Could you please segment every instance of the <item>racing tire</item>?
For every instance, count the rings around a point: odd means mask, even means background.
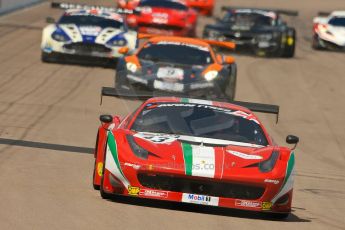
[[[316,33],[313,37],[312,44],[312,48],[315,50],[321,50],[322,48],[320,44],[320,40],[318,39],[320,39],[318,35]]]
[[[115,88],[120,88],[122,86],[129,86],[129,83],[125,72],[127,71],[122,70],[118,70],[117,72],[116,70],[115,84]]]
[[[46,53],[42,51],[41,54],[41,61],[47,63],[52,63],[53,61],[51,58],[49,53]]]
[[[96,153],[95,156],[95,160],[93,174],[93,179],[92,177],[93,183],[92,182],[94,190],[100,190],[100,185],[96,185],[94,182],[96,172],[97,168],[96,162],[97,164],[97,159],[98,151],[97,153],[98,146],[99,134],[97,134],[95,149]]]
[[[94,168],[93,179],[93,186],[94,190],[100,190],[100,185],[96,185],[94,182],[95,175],[96,171],[96,158],[95,160]]]
[[[101,179],[100,191],[99,189],[100,193],[100,194],[103,199],[109,199],[111,198],[111,194],[108,193],[104,191],[103,187],[104,179],[105,164],[104,162],[103,167],[103,173]],[[105,162],[105,158],[104,161]]]
[[[232,64],[230,70],[230,74],[229,78],[230,78],[228,81],[224,92],[227,97],[231,100],[233,101],[235,97],[236,92],[237,74],[237,66],[236,64]]]
[[[283,51],[283,55],[282,56],[286,58],[290,58],[294,57],[295,53],[296,43],[296,33],[295,29],[291,28],[288,32],[288,36],[289,38],[287,40]],[[293,38],[292,39],[292,40],[289,39]]]

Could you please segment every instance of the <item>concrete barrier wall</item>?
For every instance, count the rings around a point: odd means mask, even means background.
[[[0,0],[0,15],[3,14],[11,12],[34,4],[44,1],[45,0]]]

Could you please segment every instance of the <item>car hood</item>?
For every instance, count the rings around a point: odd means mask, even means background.
[[[72,41],[73,42],[98,43],[103,44],[107,42],[112,39],[116,38],[118,36],[123,36],[124,32],[123,30],[114,28],[106,27],[108,28],[103,28],[97,25],[81,26],[79,26],[75,24],[60,24],[58,25],[57,26],[57,30],[63,31]]]
[[[150,152],[148,159],[141,163],[157,165],[155,167],[162,167],[184,172],[190,168],[192,176],[197,176],[215,178],[217,173],[221,171],[225,171],[230,168],[232,169],[239,168],[256,167],[259,162],[267,160],[271,155],[274,149],[274,146],[263,146],[254,144],[216,139],[195,137],[191,136],[179,135],[160,134],[156,133],[140,132],[133,134],[136,144]],[[205,170],[195,170],[193,168],[202,167],[207,164],[209,168]]]

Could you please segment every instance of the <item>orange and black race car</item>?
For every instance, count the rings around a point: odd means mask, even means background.
[[[218,46],[229,49],[235,49],[235,44],[228,42],[224,42],[169,36],[159,36],[139,34],[139,38],[144,38],[149,39],[134,53],[127,53],[128,49],[124,48],[120,51],[128,55],[119,59],[116,71],[116,77],[115,88],[123,90],[131,89],[142,90],[147,90],[152,92],[161,91],[175,95],[186,95],[210,98],[222,96],[233,100],[235,96],[237,68],[234,58],[231,56],[224,56],[217,54],[213,51],[212,46]]]

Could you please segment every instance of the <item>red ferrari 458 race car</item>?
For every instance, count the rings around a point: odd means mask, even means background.
[[[157,97],[149,99],[131,114],[122,119],[117,116],[103,115],[99,117],[102,123],[98,131],[95,153],[95,161],[93,175],[93,185],[95,189],[100,189],[100,193],[103,198],[110,198],[111,194],[189,203],[200,205],[206,205],[273,213],[279,217],[287,217],[291,210],[295,164],[295,156],[292,149],[275,144],[260,121],[252,111],[278,114],[279,106],[244,102],[235,102],[231,103],[172,97]],[[286,141],[290,144],[297,144],[299,140],[296,136],[289,135]]]
[[[128,15],[127,20],[128,24],[132,27],[138,27],[139,32],[143,33],[156,34],[166,35],[183,36],[188,36],[195,37],[196,33],[196,28],[198,15],[195,10],[187,6],[185,2],[180,0],[142,0],[136,9],[141,12],[139,15]]]
[[[199,13],[204,15],[211,16],[213,15],[214,4],[214,0],[186,0],[188,5],[191,7],[195,8]]]
[[[135,9],[138,5],[140,1],[141,0],[117,0],[117,5],[119,8],[130,9]]]
[[[214,0],[186,0],[187,5],[194,8],[202,14],[205,15],[212,16],[214,7]],[[130,9],[134,9],[139,5],[140,1],[141,0],[119,0],[117,1],[118,7],[123,8]]]

